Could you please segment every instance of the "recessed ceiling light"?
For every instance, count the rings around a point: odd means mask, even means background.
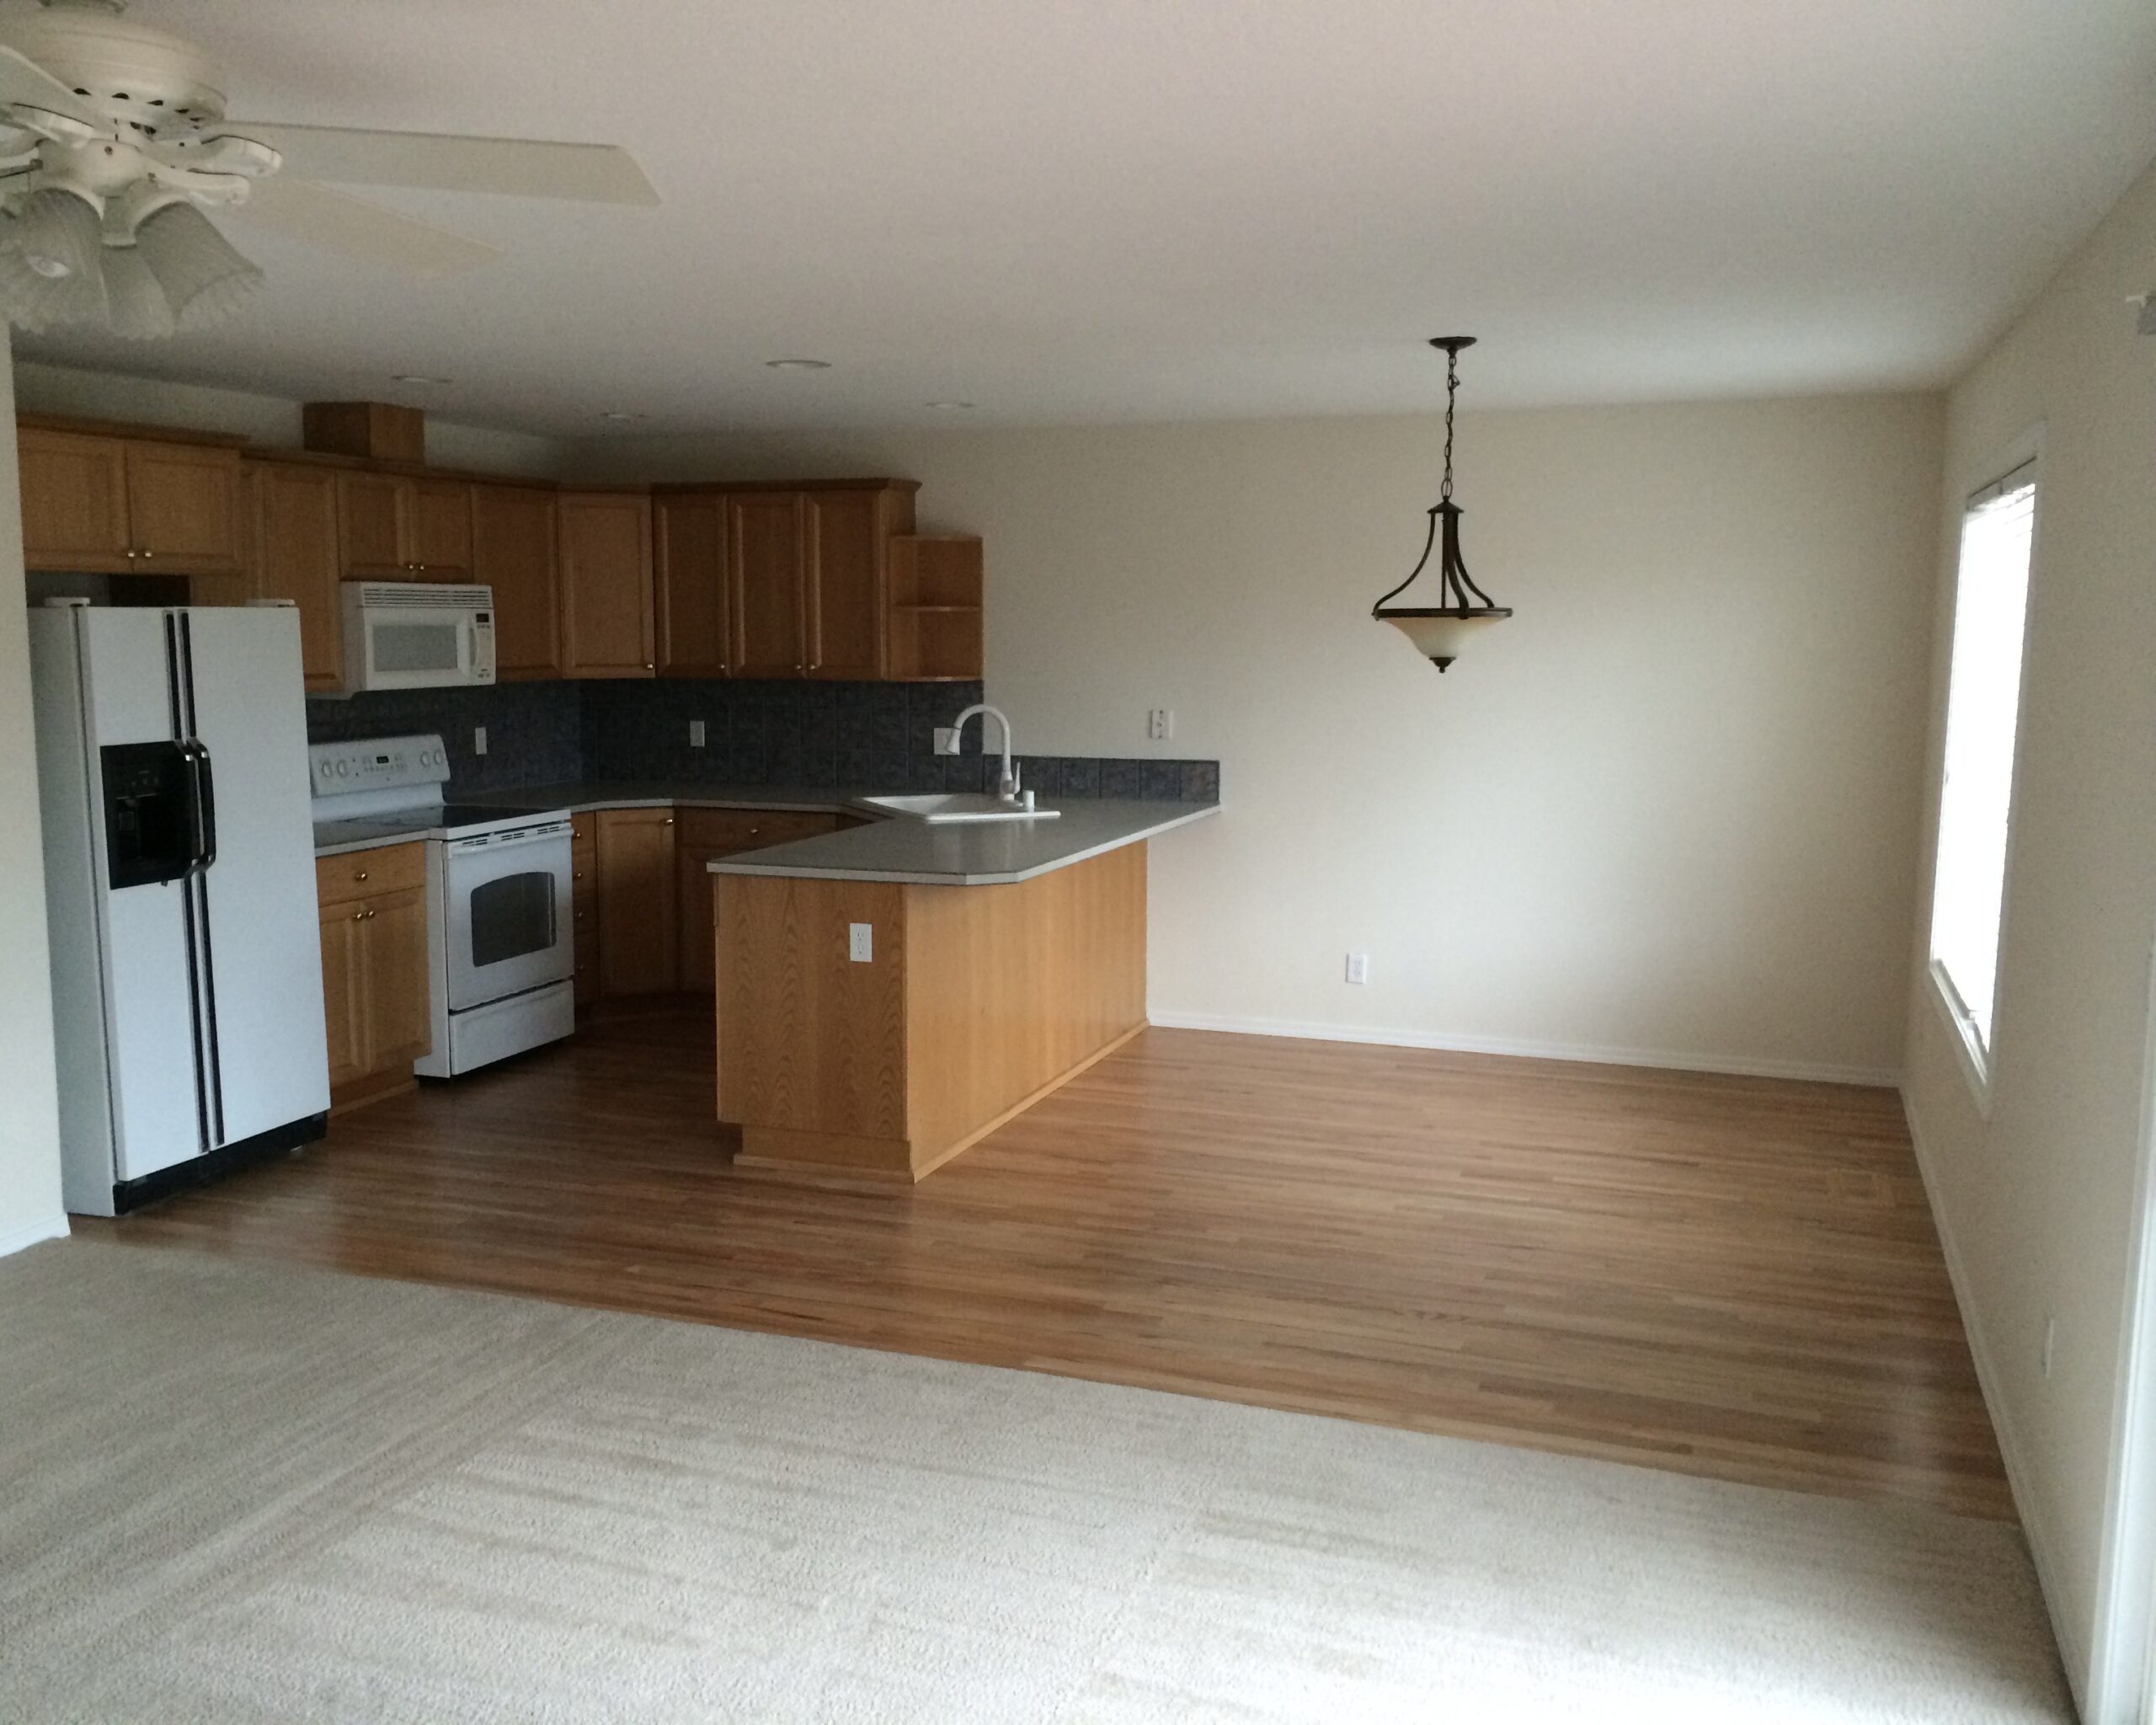
[[[639,412],[616,410],[603,411],[600,415],[601,419],[610,421],[630,421],[643,419],[647,415]]]
[[[391,380],[401,384],[414,386],[441,386],[449,384],[452,381],[446,377],[419,374],[396,374]]]
[[[937,400],[925,403],[929,409],[941,411],[966,411],[974,409],[976,404],[969,401],[952,400]]]
[[[765,361],[768,368],[783,370],[819,371],[830,368],[830,362],[811,358],[776,358]]]

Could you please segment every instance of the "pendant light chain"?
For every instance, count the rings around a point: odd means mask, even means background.
[[[1453,494],[1453,460],[1454,414],[1458,383],[1457,369],[1458,352],[1456,348],[1448,350],[1447,406],[1445,414],[1445,433],[1443,476],[1440,495],[1441,502],[1449,501]]]

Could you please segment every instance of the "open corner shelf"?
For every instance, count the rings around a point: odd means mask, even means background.
[[[905,535],[889,541],[890,613],[889,640],[890,674],[896,678],[915,681],[977,681],[983,672],[983,544],[979,536]]]

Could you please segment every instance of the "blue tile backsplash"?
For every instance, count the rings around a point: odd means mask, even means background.
[[[983,697],[980,683],[904,684],[665,679],[510,683],[488,688],[380,692],[307,701],[309,741],[437,731],[446,738],[457,790],[494,790],[579,779],[662,779],[741,785],[826,786],[925,792],[989,788],[980,723],[969,724],[961,756],[935,755],[932,730]],[[1218,801],[1220,774],[1218,761],[1022,756],[1021,781],[1043,796],[1098,796]],[[689,724],[700,718],[707,729],[702,749],[689,745]],[[488,755],[472,752],[472,729],[487,728]]]

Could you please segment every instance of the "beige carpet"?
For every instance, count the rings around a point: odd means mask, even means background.
[[[2012,1529],[1913,1509],[1849,1503],[1129,1389],[106,1242],[70,1241],[0,1260],[0,1718],[10,1721],[1161,1721],[1707,1722],[2069,1720],[2026,1553]]]

